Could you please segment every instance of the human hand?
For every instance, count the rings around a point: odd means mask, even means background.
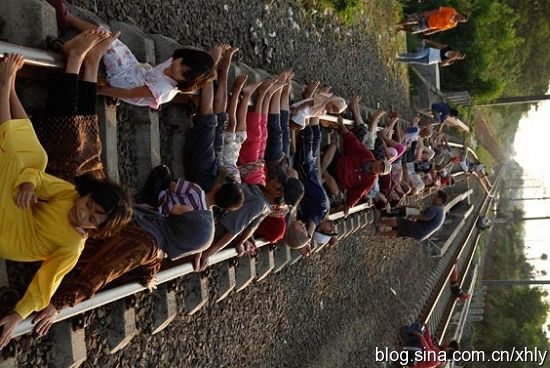
[[[14,197],[14,201],[17,206],[23,209],[30,209],[33,204],[37,203],[37,197],[35,192],[35,188],[33,184],[29,182],[25,182],[20,185],[16,194]]]
[[[33,324],[36,324],[34,330],[39,337],[46,335],[50,329],[52,325],[56,320],[59,312],[51,303],[36,315],[32,321]]]
[[[157,282],[158,280],[156,275],[152,277],[145,286],[150,293],[157,289]]]
[[[257,249],[253,241],[249,240],[247,240],[244,244],[245,250],[249,257],[255,257],[257,254]]]
[[[207,261],[209,256],[211,255],[206,252],[204,252],[200,254],[195,258],[194,269],[195,272],[201,272],[205,270],[208,266]]]
[[[0,349],[3,349],[10,341],[12,337],[14,331],[16,327],[22,319],[16,312],[12,312],[0,320],[0,326],[3,326],[3,330],[0,339]]]

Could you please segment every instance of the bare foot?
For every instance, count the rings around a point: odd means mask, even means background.
[[[214,62],[215,66],[219,62],[222,55],[225,51],[230,49],[232,47],[228,44],[218,44],[211,48],[208,53],[212,58]]]
[[[270,87],[269,91],[270,93],[274,93],[276,92],[288,84],[286,81],[286,77],[284,80],[279,79],[276,79],[274,84]]]
[[[306,86],[303,92],[303,97],[306,98],[312,97],[315,92],[319,86],[320,85],[320,81],[310,81]]]
[[[67,56],[80,57],[84,58],[84,57],[95,45],[103,40],[105,36],[105,32],[98,32],[94,30],[89,30],[81,33],[65,43],[63,46],[64,51]]]
[[[373,114],[371,119],[374,121],[375,120],[380,118],[386,114],[386,111],[382,110],[376,110]]]
[[[264,93],[268,91],[277,81],[276,79],[267,79],[262,82],[261,83],[257,88],[258,93]]]
[[[120,36],[121,32],[112,32],[110,33],[106,33],[100,41],[95,45],[92,48],[86,55],[85,62],[92,62],[96,63],[100,61],[114,40]]]
[[[11,88],[13,81],[18,70],[22,68],[22,62],[24,65],[24,57],[20,54],[7,54],[0,62],[0,86],[3,87]]]
[[[289,69],[284,71],[279,75],[278,80],[286,82],[288,82],[293,78],[295,74],[293,70],[291,69]]]
[[[249,77],[245,74],[237,76],[233,84],[232,89],[232,95],[236,95],[240,94],[244,84],[248,78]]]
[[[353,107],[358,107],[359,104],[362,98],[362,97],[358,95],[354,95],[350,100],[350,105]]]
[[[250,95],[260,86],[261,82],[256,82],[248,84],[242,88],[242,91],[244,95]]]
[[[328,94],[332,94],[331,89],[332,91],[332,87],[330,86],[326,86],[322,87],[319,91],[321,93]]]
[[[222,54],[218,64],[218,69],[225,70],[229,68],[233,55],[240,49],[237,47],[230,47],[226,49],[225,49]]]

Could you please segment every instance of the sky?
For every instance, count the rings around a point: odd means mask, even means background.
[[[524,188],[523,197],[550,197],[550,161],[547,148],[550,144],[550,100],[539,103],[538,108],[532,107],[526,116],[520,120],[514,143],[514,149],[516,153],[514,159],[524,168],[524,186],[539,186],[539,188]],[[550,256],[550,220],[525,221],[525,234],[526,256],[530,258],[539,258],[544,252]],[[540,200],[538,201],[522,201],[527,218],[533,216],[550,216],[550,201]],[[546,276],[539,276],[535,278],[550,279],[550,261],[533,260],[531,262],[536,270],[544,270],[549,274]]]

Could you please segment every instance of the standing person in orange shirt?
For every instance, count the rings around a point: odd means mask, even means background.
[[[440,7],[439,9],[408,15],[403,21],[399,23],[399,30],[410,31],[411,33],[418,34],[429,35],[456,27],[460,23],[468,22],[468,16],[460,13],[454,8],[450,7]]]

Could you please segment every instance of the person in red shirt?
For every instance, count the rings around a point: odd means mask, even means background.
[[[339,117],[339,124],[343,139],[343,153],[338,153],[336,145],[332,144],[327,147],[321,165],[322,176],[329,191],[333,195],[340,195],[342,191],[346,196],[345,212],[356,205],[360,200],[373,186],[378,175],[387,175],[391,170],[391,164],[387,159],[381,160],[376,160],[371,151],[362,144],[352,132],[350,132],[343,122],[343,118]]]
[[[443,346],[441,346],[433,341],[431,334],[427,327],[423,329],[418,321],[402,329],[400,336],[404,349],[411,350],[410,348],[421,348],[422,352],[416,350],[414,357],[417,358],[422,358],[422,360],[414,359],[412,360],[418,362],[413,366],[416,368],[432,368],[443,367],[447,362],[453,358],[453,353],[460,349],[458,342],[453,340]]]
[[[403,21],[398,24],[400,30],[409,31],[416,34],[430,35],[439,32],[454,28],[460,23],[467,22],[469,18],[467,15],[459,13],[455,8],[449,7],[440,7],[440,8],[433,10],[420,13],[415,13],[407,16]]]

